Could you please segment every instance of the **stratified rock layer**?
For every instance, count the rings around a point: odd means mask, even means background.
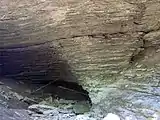
[[[44,54],[35,55],[36,58],[30,56],[24,60],[30,60],[32,64],[37,63],[43,63],[42,60],[45,53],[47,60],[44,60],[44,66],[39,68],[46,68],[46,66],[55,67],[51,65],[54,63],[54,59],[55,53],[50,52],[56,50],[63,60],[67,60],[67,64],[71,67],[73,73],[82,85],[90,92],[95,88],[100,88],[106,86],[115,82],[122,78],[134,78],[135,81],[141,80],[159,68],[160,62],[160,52],[159,48],[160,40],[160,1],[158,0],[103,0],[53,0],[1,0],[0,3],[0,51],[11,50],[18,50],[19,46],[23,49],[31,49],[37,46],[43,46],[36,49]],[[52,78],[53,73],[51,67],[48,72],[43,72]],[[65,76],[65,72],[59,71],[60,75]],[[44,43],[48,47],[42,51]],[[3,54],[3,60],[7,55],[8,54]],[[6,64],[0,63],[2,67]],[[22,53],[26,54],[23,50]],[[3,69],[1,69],[1,70],[3,74]],[[21,74],[26,71],[22,71]],[[33,72],[35,76],[37,74]]]

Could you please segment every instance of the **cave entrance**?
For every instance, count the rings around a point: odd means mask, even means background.
[[[38,101],[41,95],[41,98],[45,97],[43,96],[51,95],[53,99],[57,98],[68,99],[66,100],[88,101],[90,104],[91,102],[87,91],[83,89],[83,87],[78,83],[77,78],[72,74],[71,69],[66,60],[63,60],[56,48],[50,47],[50,44],[38,44],[40,45],[25,46],[21,47],[21,46],[0,48],[1,55],[0,66],[1,64],[0,71],[0,75],[4,78],[0,80],[4,85],[8,86],[13,90],[23,96],[33,97]]]

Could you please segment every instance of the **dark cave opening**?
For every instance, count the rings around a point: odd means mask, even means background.
[[[66,60],[63,60],[59,53],[57,49],[49,46],[49,44],[42,44],[44,45],[38,44],[40,45],[35,45],[24,47],[8,48],[10,47],[0,48],[0,76],[6,79],[1,79],[1,81],[5,84],[10,87],[18,93],[23,94],[28,96],[32,95],[33,96],[37,96],[40,94],[50,94],[54,97],[56,96],[59,98],[70,100],[84,101],[88,101],[90,104],[92,103],[89,96],[89,93],[85,90],[83,88],[78,82],[77,78],[75,76],[71,71],[71,67],[68,64]],[[25,92],[30,89],[30,92]]]

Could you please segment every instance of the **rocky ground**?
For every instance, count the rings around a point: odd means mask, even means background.
[[[128,81],[122,80],[118,80],[120,81],[111,85],[109,84],[107,88],[97,89],[102,91],[101,94],[97,94],[97,97],[94,97],[98,104],[93,103],[92,107],[85,101],[78,101],[58,99],[53,99],[50,97],[42,101],[37,104],[32,98],[28,98],[24,96],[17,93],[10,88],[2,84],[0,87],[0,96],[1,104],[0,115],[2,116],[1,120],[58,120],[113,120],[114,115],[117,115],[119,119],[124,120],[160,120],[160,83],[159,84],[160,77],[158,73],[154,75],[149,77],[145,81],[149,84],[145,84],[142,82],[135,82],[134,84]],[[105,118],[108,113],[112,113],[111,118]],[[99,101],[100,96],[101,100]]]
[[[103,120],[108,113],[112,113],[117,115],[123,120],[159,120],[160,112],[160,76],[159,74],[160,68],[160,0],[80,0],[11,0],[0,0],[0,69],[0,75],[16,77],[22,80],[31,82],[34,79],[38,81],[42,78],[42,81],[51,80],[58,78],[65,80],[79,83],[84,89],[88,91],[93,104],[91,108],[87,105],[83,103],[74,104],[70,101],[66,107],[62,106],[52,99],[49,105],[53,108],[47,106],[43,112],[44,106],[32,109],[30,105],[39,103],[39,101],[35,100],[24,94],[20,94],[19,91],[23,92],[28,91],[26,86],[22,87],[20,85],[16,86],[12,86],[14,91],[2,84],[0,87],[0,114],[4,120],[15,119],[40,119],[44,120],[55,119],[90,119]],[[40,104],[46,103],[43,100]],[[79,110],[81,107],[86,109]],[[8,82],[10,84],[12,80]]]

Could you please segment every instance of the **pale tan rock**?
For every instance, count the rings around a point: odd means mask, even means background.
[[[60,76],[63,79],[70,75],[62,66],[68,65],[72,72],[73,76],[76,76],[80,84],[89,91],[94,91],[96,87],[101,88],[115,82],[119,79],[125,77],[130,77],[134,74],[136,78],[134,79],[142,79],[151,74],[150,70],[159,68],[159,46],[155,45],[159,43],[160,13],[160,0],[136,0],[132,1],[126,0],[65,0],[66,1],[58,0],[54,1],[48,0],[1,0],[0,5],[1,5],[0,12],[0,45],[1,51],[8,47],[19,46],[29,46],[22,50],[24,50],[24,56],[27,56],[26,61],[26,65],[30,63],[36,66],[35,63],[43,66],[41,72],[47,74],[51,80],[54,75],[50,74],[54,72],[50,69],[57,68],[51,65],[55,62],[58,65]],[[35,54],[33,56],[29,53],[25,53],[28,50],[33,50]],[[60,60],[65,61],[64,64],[58,63],[56,62]],[[68,81],[74,77],[67,77]],[[135,67],[140,65],[143,67]],[[36,44],[40,44],[39,46],[34,45]],[[18,57],[18,52],[15,53]]]

